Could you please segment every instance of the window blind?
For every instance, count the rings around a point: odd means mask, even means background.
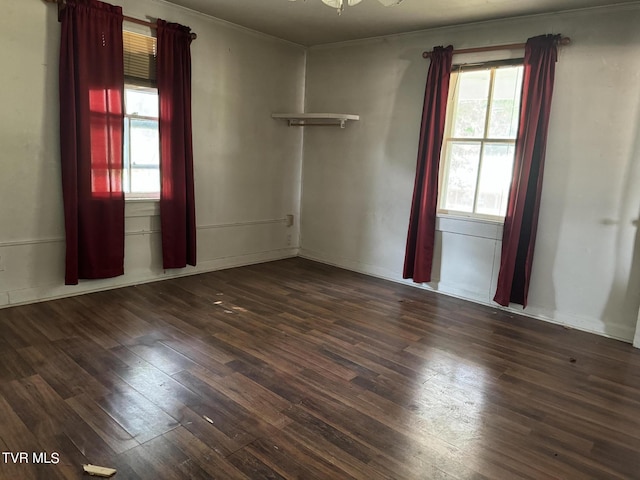
[[[156,38],[149,36],[127,31],[123,31],[124,63],[124,70],[125,80],[130,83],[146,86],[156,87],[156,61],[157,43]]]

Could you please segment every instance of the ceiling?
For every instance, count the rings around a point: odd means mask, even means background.
[[[169,0],[173,3],[240,25],[306,46],[316,45],[385,35],[494,19],[624,3],[633,3],[638,0],[405,0],[400,5],[385,7],[375,0],[364,0],[356,6],[347,7],[340,17],[335,10],[323,4],[321,0]]]

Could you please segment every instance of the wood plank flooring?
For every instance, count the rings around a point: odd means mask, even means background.
[[[5,456],[0,457],[0,479],[78,479],[83,462],[118,468],[117,479],[436,479],[640,479],[640,353],[630,345],[300,259],[292,259],[43,303],[0,310],[0,452],[29,452],[29,463],[14,464]],[[58,464],[33,464],[33,451],[60,455]]]

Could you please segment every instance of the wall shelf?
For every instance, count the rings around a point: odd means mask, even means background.
[[[274,113],[271,118],[288,120],[289,126],[338,126],[345,129],[346,122],[350,120],[355,121],[359,120],[359,115],[349,114],[323,113]]]

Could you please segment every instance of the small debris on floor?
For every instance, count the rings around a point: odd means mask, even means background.
[[[96,476],[105,478],[109,478],[118,473],[116,469],[88,464],[83,464],[83,468],[84,472],[92,476]]]
[[[205,415],[203,415],[203,418],[208,422],[213,425],[214,423],[212,419]]]
[[[576,358],[570,357],[569,359],[570,363],[576,363],[577,359],[576,361]]]
[[[223,303],[222,301],[218,301],[214,302],[214,305],[219,305]]]

